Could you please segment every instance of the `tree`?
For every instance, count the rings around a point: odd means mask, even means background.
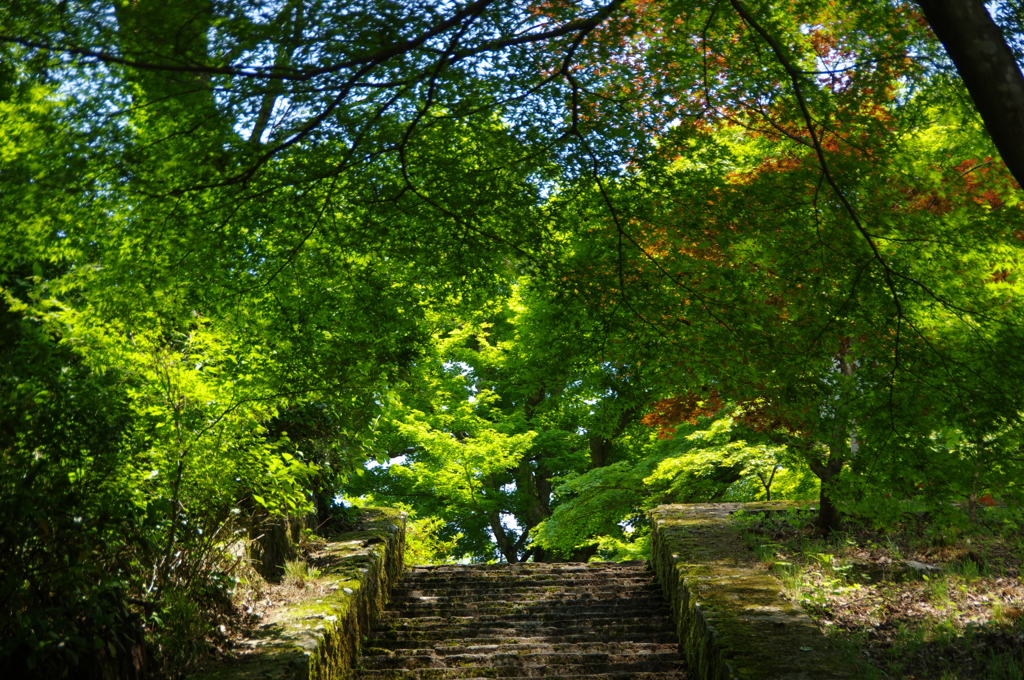
[[[421,515],[440,515],[447,521],[447,536],[461,535],[458,548],[465,554],[485,559],[496,549],[507,562],[559,560],[566,556],[531,543],[534,528],[550,516],[556,503],[552,491],[560,478],[611,464],[622,458],[628,430],[635,429],[646,395],[637,376],[623,376],[611,366],[595,367],[572,357],[592,336],[582,331],[580,320],[563,313],[556,325],[550,315],[558,313],[523,279],[506,302],[476,320],[445,321],[437,336],[435,354],[421,362],[381,422],[379,446],[394,461],[387,467],[373,466],[368,475],[349,487],[352,493],[370,493],[376,501],[410,504]],[[594,552],[584,547],[574,557],[584,559]],[[558,347],[552,336],[576,347]]]
[[[691,411],[692,420],[682,424],[673,417],[672,422],[679,427],[663,427],[648,433],[641,445],[634,446],[627,457],[605,467],[593,468],[582,474],[565,476],[558,488],[559,502],[550,518],[539,527],[534,541],[549,549],[569,553],[584,545],[597,545],[603,557],[644,557],[648,556],[646,510],[664,503],[690,503],[761,500],[784,499],[805,499],[815,492],[812,476],[800,459],[785,447],[772,444],[768,435],[754,431],[740,422],[737,410],[709,404],[702,416]],[[654,419],[645,418],[645,425],[654,426]]]
[[[993,19],[984,3],[979,0],[967,2],[954,2],[947,0],[917,0],[930,26],[953,62],[1001,156],[1018,182],[1024,181],[1024,150],[1021,146],[1020,131],[1024,125],[1024,80],[1019,63],[1019,46],[1016,54],[1008,43],[1003,31]],[[996,9],[1005,21],[1016,30],[1020,29],[1019,17],[1004,9]]]

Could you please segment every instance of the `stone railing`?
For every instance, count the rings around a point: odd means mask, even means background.
[[[377,615],[382,611],[392,589],[404,571],[405,513],[388,509],[365,509],[357,530],[338,536],[317,555],[315,565],[323,574],[317,578],[330,594],[306,598],[274,611],[241,646],[237,658],[232,663],[191,676],[195,680],[340,680],[348,676],[363,639]]]
[[[680,646],[695,680],[834,680],[860,677],[853,666],[831,648],[825,636],[800,606],[781,597],[781,583],[771,575],[748,547],[729,517],[734,511],[771,512],[796,507],[788,502],[659,506],[649,513],[652,524],[652,566],[672,606],[679,634]]]

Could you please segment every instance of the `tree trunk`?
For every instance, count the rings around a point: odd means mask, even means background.
[[[819,497],[819,512],[816,524],[818,532],[821,536],[827,536],[839,528],[840,520],[840,515],[837,507],[833,501],[829,491],[829,484],[822,480],[820,496]]]
[[[190,67],[209,67],[208,38],[213,20],[213,7],[210,0],[132,0],[117,4],[115,13],[118,21],[120,46],[128,59],[145,66],[129,70],[146,106],[157,107],[166,115],[173,111],[194,113],[195,109],[212,106],[213,94],[209,76]]]
[[[257,520],[253,522],[248,531],[250,537],[249,556],[256,571],[266,580],[272,582],[279,581],[284,572],[285,562],[295,558],[297,551],[294,543],[289,519],[280,517],[270,518],[264,513],[260,513]]]
[[[607,433],[607,437],[600,435],[593,435],[589,437],[590,469],[596,469],[607,465],[613,449],[613,443],[640,414],[640,407],[634,406],[623,411],[616,422],[613,430]]]
[[[487,516],[496,542],[501,553],[505,558],[508,563],[513,564],[520,561],[517,546],[510,540],[500,519],[500,514],[496,511],[490,511]]]
[[[516,543],[516,552],[525,544],[525,535],[552,514],[550,506],[552,489],[551,474],[544,465],[546,451],[537,450],[532,460],[526,459],[521,461],[513,473],[518,490],[524,495],[529,503],[518,518],[524,524],[523,529],[524,533]],[[546,399],[546,392],[543,386],[525,401],[524,412],[528,424],[533,427],[536,407]],[[537,546],[524,553],[521,559],[525,560],[531,557],[536,562],[546,562],[552,557],[546,550]]]
[[[552,485],[550,479],[551,473],[543,467],[543,456],[539,454],[537,462],[532,465],[530,460],[522,460],[513,472],[514,477],[517,488],[528,500],[529,505],[523,511],[520,521],[525,523],[525,528],[532,528],[551,515],[550,500]]]
[[[820,481],[819,512],[816,524],[819,534],[823,536],[827,536],[839,528],[840,516],[838,509],[833,500],[834,484],[838,479],[844,463],[845,445],[834,441],[829,447],[829,457],[824,461],[816,458],[812,455],[805,456],[809,465]]]
[[[570,562],[586,562],[598,551],[598,546],[593,545],[591,546],[585,546],[577,549],[567,558],[563,561]]]
[[[598,436],[591,436],[589,440],[590,469],[595,469],[606,466],[612,450],[612,440]]]
[[[930,26],[953,62],[1002,158],[1018,183],[1024,186],[1024,78],[1001,30],[991,17],[982,0],[917,0]]]
[[[169,193],[209,181],[212,176],[228,167],[225,141],[237,137],[228,120],[219,112],[210,75],[201,69],[210,66],[209,41],[214,16],[212,0],[130,0],[116,4],[115,15],[118,23],[119,45],[125,57],[141,66],[124,68],[126,76],[132,86],[133,115],[137,139],[129,155],[135,165],[150,166],[150,172],[158,171],[163,183],[156,191]]]
[[[298,545],[301,539],[303,529],[315,527],[315,515],[295,516],[291,517],[271,516],[266,509],[255,504],[250,498],[241,502],[239,507],[243,510],[244,524],[249,540],[246,549],[246,555],[256,571],[266,580],[272,582],[279,581],[284,572],[285,563],[296,558],[298,554]]]

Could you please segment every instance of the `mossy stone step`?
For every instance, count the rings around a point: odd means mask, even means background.
[[[656,620],[623,624],[617,623],[611,627],[600,625],[575,625],[567,626],[497,627],[485,628],[468,626],[460,629],[432,628],[410,628],[374,632],[377,647],[396,648],[402,646],[451,644],[456,641],[474,645],[476,640],[522,640],[533,639],[547,642],[618,641],[626,639],[642,640],[661,643],[678,640],[670,621]]]
[[[392,609],[420,609],[434,606],[441,607],[457,605],[472,605],[478,609],[485,606],[516,605],[549,606],[553,603],[562,603],[566,606],[588,606],[601,607],[614,606],[628,602],[637,602],[639,606],[647,606],[652,602],[664,602],[664,594],[652,589],[636,590],[621,589],[616,593],[595,593],[575,591],[560,592],[542,592],[515,594],[492,593],[482,590],[474,594],[433,595],[427,596],[409,596],[391,600]]]
[[[552,591],[541,590],[518,593],[503,591],[489,591],[485,589],[470,592],[460,591],[427,595],[417,590],[403,596],[393,597],[390,601],[393,606],[440,605],[454,603],[538,603],[551,601],[581,603],[589,602],[606,604],[610,601],[617,601],[627,598],[638,601],[663,601],[663,594],[655,589],[628,589],[620,588],[597,591],[590,589],[579,589],[560,588]]]
[[[488,572],[505,574],[542,573],[558,572],[563,573],[596,572],[612,573],[618,571],[644,571],[647,566],[645,561],[641,560],[619,562],[570,562],[558,563],[528,562],[513,564],[500,563],[488,564],[458,564],[415,566],[410,569],[410,573],[445,572],[468,572],[483,573]]]
[[[466,565],[413,569],[398,588],[387,612],[383,612],[355,677],[362,680],[468,680],[472,678],[528,678],[540,677],[645,679],[686,677],[673,635],[669,609],[642,564],[615,565],[565,564],[559,565],[472,566]]]
[[[499,614],[482,614],[468,615],[464,613],[444,615],[430,615],[429,611],[420,612],[420,616],[402,616],[401,612],[390,611],[382,613],[379,623],[384,628],[394,629],[403,622],[410,627],[468,626],[504,623],[529,627],[543,624],[546,628],[560,624],[569,626],[578,625],[609,625],[613,622],[638,623],[656,616],[670,622],[667,611],[660,607],[656,610],[641,608],[624,607],[617,611],[613,608],[597,611],[581,608],[575,608],[571,611],[550,610],[546,611],[511,611]]]
[[[452,588],[477,591],[496,587],[503,588],[522,588],[527,591],[540,590],[562,586],[574,589],[585,586],[604,587],[612,585],[627,588],[635,588],[650,583],[650,575],[639,575],[628,577],[604,577],[590,573],[576,578],[568,578],[563,574],[553,574],[540,577],[531,577],[528,581],[520,578],[456,578],[427,578],[409,579],[403,583],[402,590],[447,590]]]
[[[599,592],[576,592],[569,590],[558,592],[509,593],[505,592],[488,593],[485,589],[475,593],[461,593],[428,595],[413,594],[405,596],[394,597],[389,601],[390,609],[403,609],[410,607],[448,606],[470,604],[480,607],[487,605],[493,606],[514,604],[519,605],[541,605],[547,603],[560,602],[577,606],[613,604],[625,600],[640,602],[664,602],[664,595],[656,590],[631,591],[619,589],[615,591]]]
[[[461,582],[440,587],[435,584],[418,588],[405,585],[394,592],[390,602],[401,602],[411,599],[434,597],[475,597],[481,595],[507,597],[511,595],[541,596],[554,595],[577,597],[595,596],[608,597],[615,597],[627,594],[652,593],[661,596],[660,586],[651,583],[649,578],[628,582],[613,580],[593,579],[593,583],[583,584],[572,581],[500,585]]]
[[[567,565],[541,564],[528,563],[515,565],[448,565],[432,567],[412,567],[409,571],[409,576],[413,578],[424,576],[441,576],[453,574],[475,577],[510,578],[519,578],[525,575],[534,578],[543,577],[547,575],[560,574],[570,576],[578,576],[596,573],[611,576],[624,574],[628,575],[645,572],[645,564],[624,564],[620,566],[597,563],[579,563]]]
[[[678,660],[674,662],[656,663],[617,663],[516,665],[494,666],[435,667],[429,668],[365,670],[357,671],[356,677],[365,680],[463,680],[469,678],[496,678],[569,676],[602,677],[608,674],[627,674],[648,673],[657,674],[661,677],[686,678],[684,663]]]
[[[670,653],[675,651],[675,645],[666,643],[614,641],[548,642],[539,642],[532,638],[526,638],[522,641],[471,645],[461,644],[462,641],[452,641],[460,644],[436,644],[429,646],[411,648],[405,647],[393,650],[380,647],[370,648],[363,650],[364,658],[377,655],[400,657],[420,655],[426,650],[435,655],[446,657],[462,654],[507,654],[538,653],[561,653],[566,652],[623,654]]]
[[[363,656],[362,667],[366,669],[464,667],[472,666],[483,667],[526,666],[598,665],[644,663],[678,663],[679,658],[675,649],[655,651],[646,650],[632,653],[627,649],[616,652],[597,652],[578,650],[557,652],[545,651],[534,651],[527,648],[519,651],[501,652],[462,653],[447,655],[420,652],[415,655],[391,655]]]
[[[592,583],[596,585],[605,585],[618,583],[633,584],[650,583],[651,574],[638,571],[626,573],[607,574],[591,571],[577,574],[565,573],[535,574],[524,573],[519,575],[511,574],[468,574],[416,576],[408,576],[402,585],[422,583],[432,583],[441,584],[444,588],[471,585],[480,585],[488,587],[515,586],[527,587],[556,585],[560,583],[575,586],[586,583]]]
[[[677,640],[676,632],[663,626],[644,625],[626,628],[618,625],[619,635],[608,635],[593,628],[537,628],[530,631],[531,637],[514,636],[516,629],[474,629],[468,632],[478,635],[487,633],[487,637],[453,637],[442,630],[432,631],[383,631],[376,634],[374,643],[377,649],[391,650],[435,648],[462,645],[469,647],[481,645],[514,644],[554,644],[607,643],[620,642],[623,638],[642,639],[647,644],[675,644]]]
[[[378,635],[389,635],[396,632],[421,636],[444,635],[450,638],[465,635],[478,636],[501,635],[512,636],[597,633],[620,636],[632,634],[650,634],[660,630],[674,632],[671,619],[666,615],[648,615],[641,617],[625,618],[619,617],[605,618],[540,620],[528,616],[511,618],[489,617],[487,621],[477,617],[422,617],[415,619],[397,619],[393,621],[379,621],[375,630]]]
[[[543,677],[552,680],[688,680],[684,671],[656,672],[640,672],[616,672],[580,675],[565,675],[548,672],[540,676],[504,676],[502,680],[526,680],[526,678]],[[415,671],[406,671],[399,675],[391,675],[396,671],[375,671],[381,674],[374,676],[375,679],[384,680],[415,680],[417,676]],[[459,680],[490,680],[493,676],[470,676]]]
[[[583,601],[575,599],[558,599],[554,598],[531,601],[478,601],[440,600],[432,602],[417,601],[405,602],[400,612],[406,618],[417,618],[423,616],[514,616],[525,615],[545,618],[558,617],[562,618],[583,615],[592,616],[641,616],[656,609],[667,616],[669,612],[662,599],[651,595],[640,598],[597,600]]]
[[[524,583],[520,580],[487,580],[477,579],[457,581],[449,581],[438,579],[407,581],[396,594],[414,591],[455,591],[479,592],[499,588],[506,592],[553,592],[558,588],[573,590],[580,588],[607,588],[611,587],[630,590],[641,588],[643,584],[650,584],[650,577],[630,579],[602,579],[589,574],[586,578],[572,579],[556,578],[532,580],[528,583]],[[520,590],[511,590],[516,587]]]
[[[547,580],[552,578],[571,579],[586,579],[598,575],[602,578],[632,578],[646,575],[643,568],[630,567],[619,569],[581,569],[569,570],[563,569],[541,570],[515,569],[517,570],[477,569],[466,567],[456,571],[423,570],[415,567],[406,574],[410,580],[426,579],[447,580],[485,580],[500,581]]]
[[[574,580],[591,578],[597,575],[602,579],[647,577],[644,566],[629,566],[617,568],[583,566],[557,567],[542,565],[535,567],[517,565],[513,567],[492,565],[478,566],[467,565],[455,567],[414,567],[407,574],[408,581],[429,580],[456,580],[462,582],[474,580],[505,581],[540,581],[554,579]]]

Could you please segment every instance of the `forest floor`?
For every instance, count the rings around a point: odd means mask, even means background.
[[[815,537],[804,521],[750,517],[744,520],[748,541],[771,571],[781,579],[786,596],[801,603],[836,645],[861,664],[865,678],[900,678],[909,680],[1024,679],[1024,581],[1021,576],[1024,559],[1024,535],[998,526],[977,525],[968,532],[953,529],[937,530],[925,515],[918,515],[913,520],[882,530],[854,526],[825,540]]]
[[[239,570],[242,582],[234,594],[233,610],[218,628],[210,631],[206,638],[207,652],[199,665],[205,669],[212,669],[252,652],[251,648],[243,644],[274,612],[301,602],[328,596],[337,588],[332,580],[322,578],[319,570],[315,567],[318,551],[326,545],[327,541],[321,538],[305,539],[294,561],[285,564],[283,577],[276,583],[266,581],[248,566]]]

